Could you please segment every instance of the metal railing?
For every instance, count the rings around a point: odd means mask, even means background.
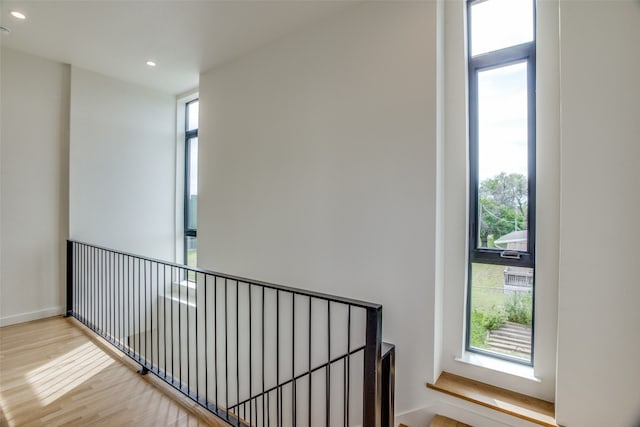
[[[395,348],[381,341],[382,309],[380,305],[267,283],[148,258],[74,241],[67,241],[67,315],[75,318],[141,365],[140,374],[152,373],[233,426],[350,426],[385,427],[393,425],[395,361]]]

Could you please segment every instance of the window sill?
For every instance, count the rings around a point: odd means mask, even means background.
[[[464,352],[461,357],[456,357],[454,361],[499,372],[535,382],[540,383],[542,380],[534,375],[534,371],[532,367],[476,353],[468,352]]]
[[[555,407],[553,403],[515,392],[449,373],[443,372],[434,384],[426,384],[429,388],[494,410],[509,415],[540,425],[550,427],[558,427],[555,418]]]
[[[191,307],[196,307],[196,285],[194,282],[186,280],[182,280],[178,282],[172,282],[165,291],[163,297],[168,300]]]

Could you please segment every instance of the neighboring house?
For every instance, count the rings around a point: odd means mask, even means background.
[[[527,251],[528,230],[517,230],[502,236],[493,242],[497,247],[501,249],[510,250]]]
[[[530,291],[533,287],[533,272],[530,268],[516,267],[506,267],[504,271],[504,292],[525,291]],[[499,248],[508,250],[527,251],[528,230],[517,230],[500,237],[493,243]]]

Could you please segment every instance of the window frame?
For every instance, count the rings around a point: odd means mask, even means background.
[[[195,102],[199,102],[199,98],[197,97],[184,104],[185,118],[185,125],[184,130],[185,134],[184,145],[184,186],[183,209],[183,254],[184,264],[188,266],[188,247],[187,242],[189,237],[197,238],[197,226],[194,228],[189,227],[190,202],[189,204],[190,184],[191,170],[190,166],[191,158],[191,144],[193,139],[198,138],[198,128],[189,130],[189,105]]]
[[[533,4],[533,39],[528,42],[472,56],[471,7],[485,0],[466,0],[467,28],[468,93],[469,135],[468,150],[469,172],[468,188],[469,198],[467,283],[466,314],[464,341],[466,351],[477,353],[529,366],[534,365],[535,303],[535,247],[536,225],[536,27],[536,0],[531,0]],[[527,139],[528,173],[527,215],[528,247],[527,251],[517,251],[517,259],[509,257],[513,251],[478,247],[479,209],[479,136],[478,77],[480,72],[526,62],[527,74]],[[529,361],[473,347],[470,342],[472,291],[472,263],[479,263],[530,268],[534,271],[532,298],[531,355]]]

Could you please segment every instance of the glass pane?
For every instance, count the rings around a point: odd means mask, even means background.
[[[193,267],[197,267],[197,237],[191,236],[185,236],[185,247],[186,261],[186,265]],[[196,276],[195,272],[189,271],[187,277],[189,281],[196,281]]]
[[[471,295],[469,342],[470,347],[511,357],[528,362],[531,362],[532,340],[533,282],[534,269],[529,268],[473,263],[471,269]]]
[[[198,128],[199,112],[199,101],[191,101],[187,106],[187,130],[193,130]]]
[[[197,237],[191,236],[185,236],[186,253],[187,257],[186,258],[186,265],[194,267],[198,266],[197,265]]]
[[[532,41],[534,32],[533,23],[533,0],[485,0],[473,4],[470,9],[471,29],[471,52],[472,56]]]
[[[188,205],[187,208],[187,229],[197,229],[197,209],[198,187],[198,138],[193,138],[188,141],[189,170],[188,173],[187,200]]]
[[[528,136],[527,113],[527,66],[526,61],[514,64],[478,72],[478,197],[478,232],[477,247],[527,251],[528,245],[527,221],[528,205]]]

